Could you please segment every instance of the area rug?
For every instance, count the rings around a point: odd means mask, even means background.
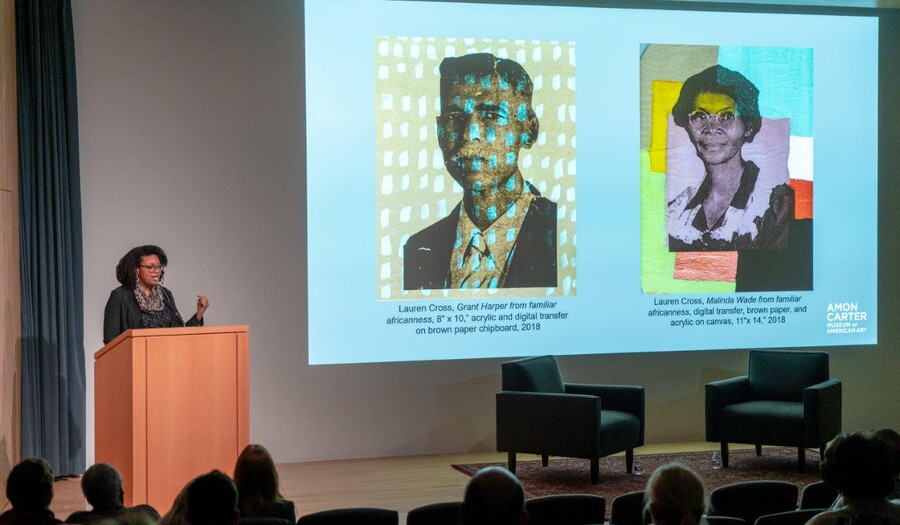
[[[743,481],[760,480],[777,480],[795,483],[802,490],[803,486],[820,480],[818,451],[807,450],[805,472],[798,472],[796,448],[764,447],[761,457],[757,457],[754,449],[729,451],[729,468],[713,469],[712,451],[700,452],[635,455],[635,464],[641,466],[642,474],[630,475],[625,472],[625,455],[602,458],[600,462],[600,482],[597,486],[590,483],[590,469],[589,460],[551,457],[547,467],[542,467],[540,460],[521,461],[528,455],[518,454],[516,474],[525,486],[526,496],[530,498],[554,494],[577,493],[598,494],[607,500],[607,512],[613,499],[620,494],[644,489],[648,478],[656,468],[674,460],[694,469],[704,481],[708,492],[720,486]],[[489,466],[506,466],[505,462],[451,465],[454,469],[471,476],[480,469]]]

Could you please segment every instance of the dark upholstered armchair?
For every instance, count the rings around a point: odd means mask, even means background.
[[[527,524],[532,525],[573,525],[596,524],[604,523],[605,517],[606,501],[602,496],[591,494],[555,494],[525,500],[525,509],[528,513]]]
[[[748,524],[754,524],[760,516],[789,511],[796,509],[798,494],[798,487],[791,482],[779,481],[745,481],[718,487],[709,494],[709,514],[715,516],[725,516],[743,519]]]
[[[557,360],[552,356],[540,356],[502,363],[502,391],[496,396],[497,438],[497,450],[507,452],[510,471],[515,472],[517,453],[540,454],[546,467],[549,455],[590,459],[591,483],[599,483],[599,458],[626,450],[626,469],[630,474],[633,463],[633,448],[644,445],[644,388],[637,386],[574,384],[563,383]]]
[[[349,523],[356,525],[399,525],[399,513],[395,510],[365,507],[356,508],[342,508],[320,511],[305,515],[298,520],[297,525],[345,525]]]
[[[805,449],[819,447],[821,456],[827,443],[841,431],[842,390],[840,381],[829,377],[829,355],[822,352],[750,351],[748,375],[706,384],[706,441],[720,442],[723,467],[728,467],[728,443],[755,444],[757,455],[761,455],[761,445],[798,446],[799,470],[805,468]]]

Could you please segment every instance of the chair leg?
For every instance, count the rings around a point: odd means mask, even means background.
[[[728,452],[728,442],[721,442],[720,447],[720,451],[722,466],[724,468],[728,468],[728,463],[729,459]]]
[[[805,471],[805,449],[802,445],[798,447],[798,469],[801,473]]]
[[[549,456],[546,454],[542,454],[541,459],[542,457],[542,465],[543,467],[547,467],[548,466]]]
[[[757,457],[761,456],[762,448],[763,447],[759,444],[757,444],[755,445],[756,453]]]
[[[514,452],[508,452],[508,468],[511,473],[515,474],[516,470],[516,453]]]
[[[628,449],[626,452],[626,472],[629,474],[633,473],[634,457],[634,453],[633,449]]]
[[[591,474],[590,472],[591,479],[591,483],[595,485],[599,483],[599,457],[594,457],[590,459],[590,466]]]

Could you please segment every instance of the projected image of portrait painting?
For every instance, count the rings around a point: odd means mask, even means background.
[[[382,300],[433,297],[450,298],[575,295],[575,104],[574,47],[570,42],[476,39],[382,37],[376,39],[376,186],[379,277],[378,298]]]
[[[771,290],[806,290],[812,288],[812,112],[813,89],[812,49],[802,48],[686,46],[652,44],[643,46],[641,55],[642,121],[642,286],[645,293],[688,293]]]

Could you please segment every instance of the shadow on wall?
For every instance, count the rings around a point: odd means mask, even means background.
[[[439,388],[436,394],[436,412],[429,422],[429,431],[426,439],[428,450],[448,450],[453,448],[452,443],[467,443],[466,452],[496,451],[496,434],[495,399],[496,393],[501,391],[500,362],[498,360],[494,373],[471,378]],[[484,393],[479,398],[479,403],[486,408],[483,410],[471,410],[471,406],[460,406],[455,400],[464,399],[478,392]]]

